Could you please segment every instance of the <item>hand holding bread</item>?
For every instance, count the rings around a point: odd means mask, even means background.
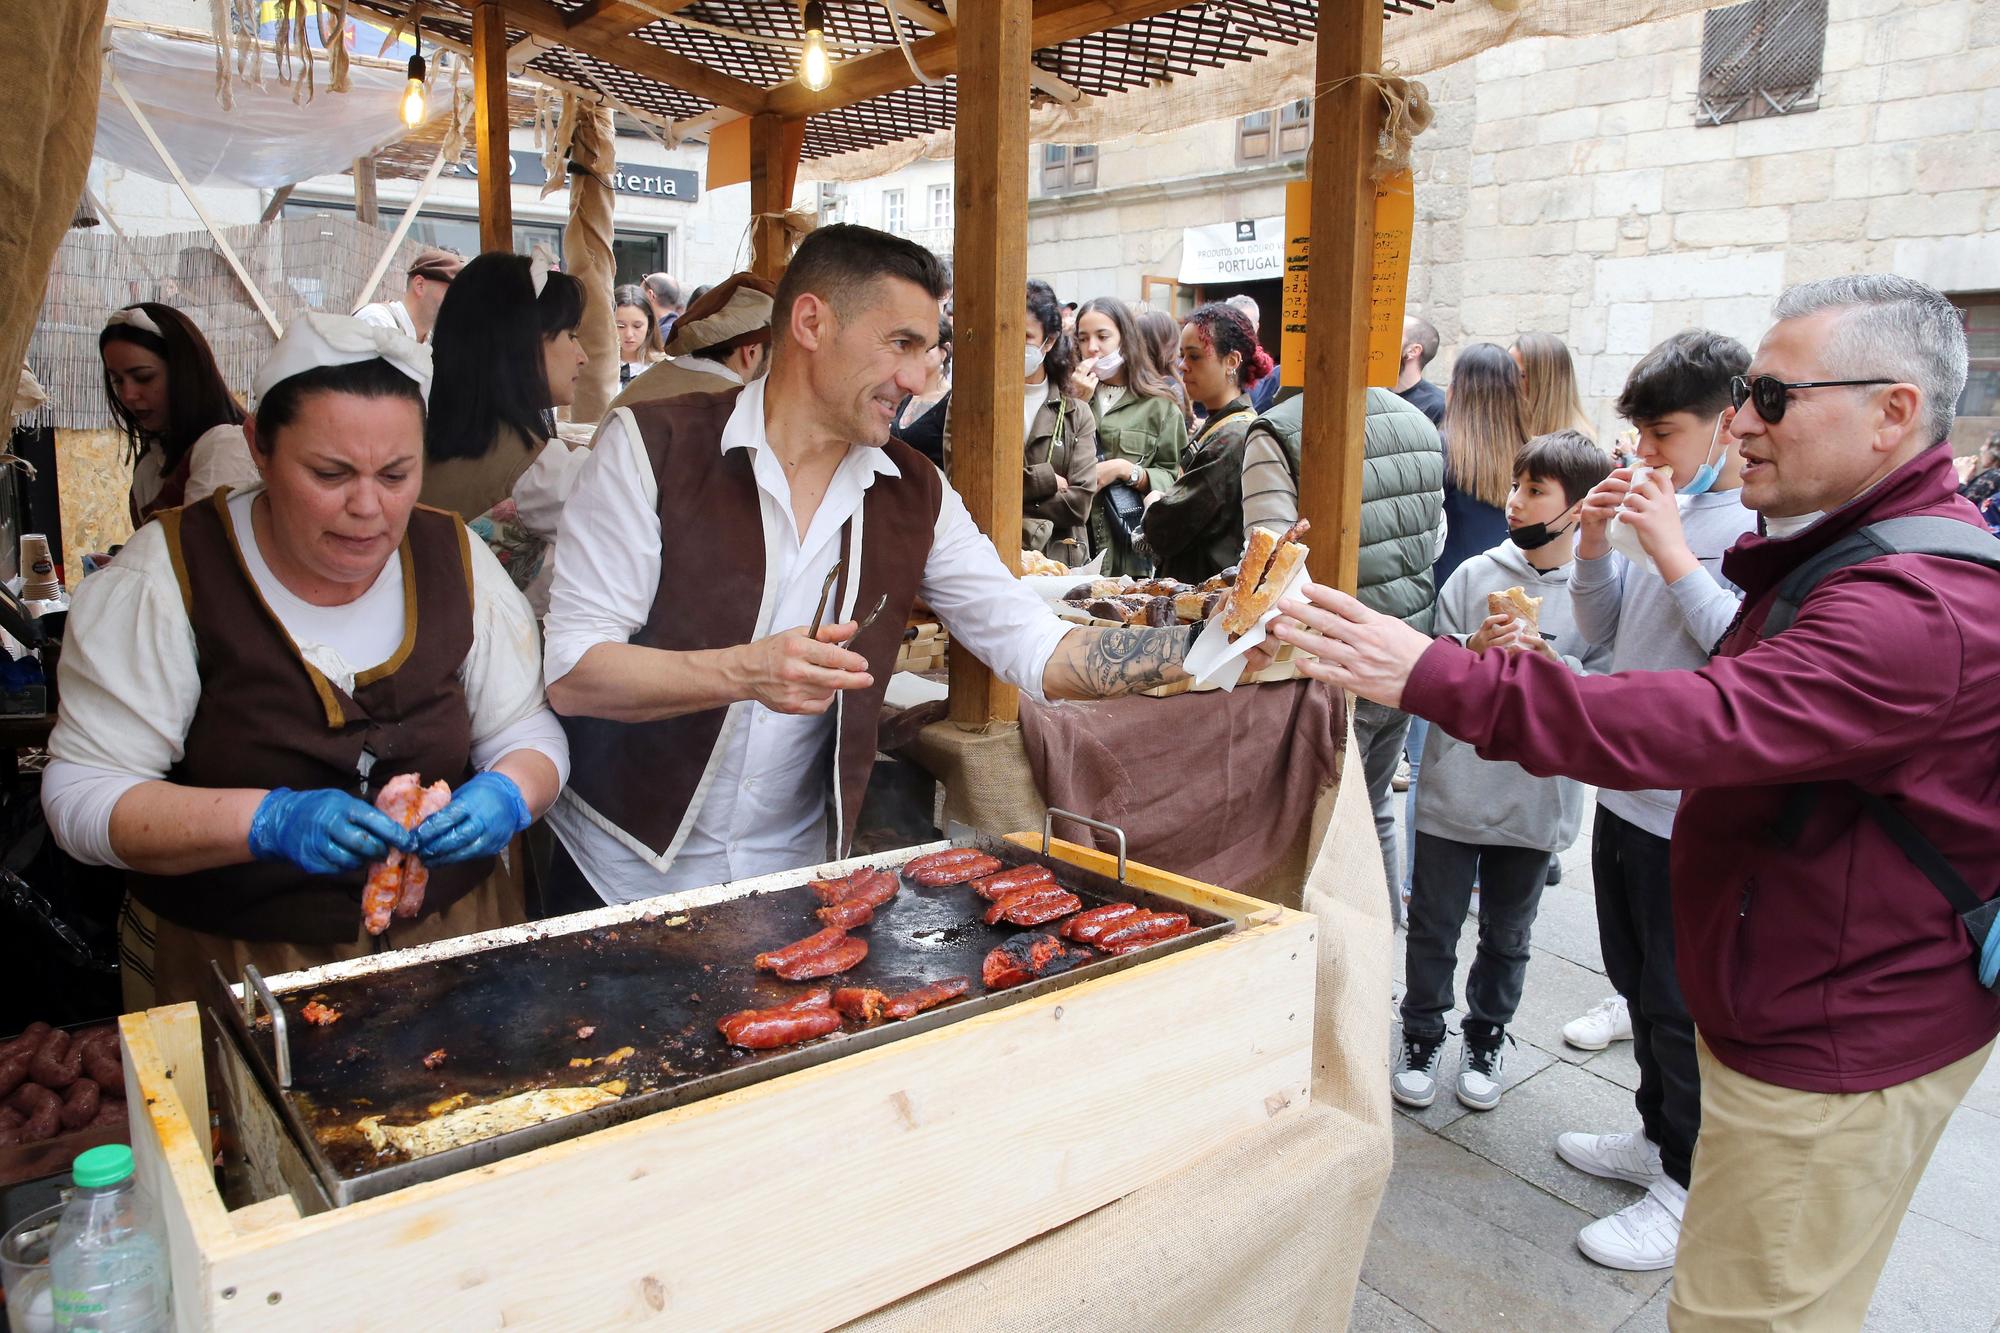
[[[1310,529],[1310,521],[1301,518],[1280,535],[1260,527],[1252,532],[1236,579],[1222,613],[1225,628],[1232,637],[1248,633],[1275,604],[1305,562],[1310,549],[1296,539]]]

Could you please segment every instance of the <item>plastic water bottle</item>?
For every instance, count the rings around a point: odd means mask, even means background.
[[[148,1201],[137,1189],[132,1152],[125,1145],[105,1145],[79,1155],[72,1166],[75,1191],[63,1210],[51,1251],[50,1264],[58,1333],[164,1333],[170,1329],[170,1287],[165,1255]]]

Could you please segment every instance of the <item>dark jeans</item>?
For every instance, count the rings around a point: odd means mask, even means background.
[[[1513,1018],[1522,994],[1533,924],[1544,888],[1550,851],[1542,849],[1467,844],[1418,831],[1415,836],[1415,863],[1406,948],[1406,992],[1401,1009],[1405,1035],[1440,1036],[1445,1032],[1444,1015],[1452,1007],[1456,949],[1476,877],[1481,891],[1479,941],[1465,991],[1468,1020],[1504,1028]]]
[[[1686,1008],[1676,971],[1669,870],[1669,842],[1599,807],[1593,828],[1592,860],[1601,947],[1608,979],[1628,1004],[1634,1035],[1634,1055],[1640,1071],[1635,1101],[1648,1138],[1659,1148],[1666,1174],[1686,1187],[1700,1120],[1700,1085],[1693,1023]]]
[[[1360,698],[1354,705],[1354,734],[1362,758],[1365,784],[1375,823],[1383,863],[1392,923],[1401,921],[1400,888],[1391,784],[1412,718],[1406,713]]]

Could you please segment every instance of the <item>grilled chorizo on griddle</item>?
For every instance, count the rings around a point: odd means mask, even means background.
[[[894,1020],[906,1020],[923,1011],[963,995],[970,989],[970,979],[965,977],[952,977],[923,986],[888,1000],[882,1009],[885,1016]]]
[[[828,906],[860,897],[873,898],[871,905],[877,905],[893,896],[899,888],[895,875],[875,867],[864,867],[837,879],[809,881],[808,887],[822,903]],[[885,893],[880,883],[885,877],[890,884]]]
[[[855,928],[870,923],[874,914],[873,906],[863,900],[855,899],[835,903],[816,909],[815,916],[827,926],[844,930]]]
[[[1057,885],[1049,884],[1017,890],[994,902],[984,915],[988,925],[1004,922],[1020,926],[1036,926],[1077,911],[1083,905],[1078,897]]]
[[[873,988],[845,987],[836,990],[833,994],[833,1004],[836,1010],[848,1019],[865,1023],[879,1022],[882,1017],[888,997],[881,991]]]
[[[753,963],[760,970],[774,971],[815,954],[824,952],[846,938],[845,930],[830,927],[778,949],[757,954]]]
[[[1001,946],[989,952],[982,965],[982,979],[989,990],[1000,990],[1066,971],[1092,959],[1088,949],[1070,949],[1053,935],[1037,932],[1023,932],[1013,936]]]
[[[1137,919],[1120,924],[1103,933],[1095,942],[1100,949],[1116,954],[1126,953],[1186,932],[1189,927],[1188,917],[1181,913],[1149,913]]]
[[[1064,938],[1083,944],[1094,944],[1106,930],[1142,911],[1137,905],[1130,903],[1113,903],[1082,912],[1061,926],[1059,932]]]
[[[54,1090],[65,1089],[80,1076],[82,1068],[82,1049],[74,1047],[70,1032],[58,1029],[48,1033],[29,1064],[29,1076],[44,1087]]]
[[[806,957],[790,964],[772,969],[781,979],[791,981],[808,980],[837,975],[851,969],[865,959],[869,948],[866,941],[856,937],[845,936],[830,949]]]
[[[955,865],[984,855],[973,848],[948,848],[943,850],[914,858],[903,865],[902,872],[913,878],[919,873],[948,865]]]
[[[972,882],[971,888],[978,896],[990,902],[996,901],[1017,890],[1055,883],[1055,874],[1047,866],[1033,865],[1020,867],[980,878]]]
[[[751,1050],[773,1049],[809,1040],[837,1029],[841,1022],[840,1014],[832,1007],[830,993],[822,988],[788,1004],[757,1010],[743,1010],[732,1013],[719,1020],[718,1027],[729,1044]]]
[[[989,855],[976,853],[968,859],[907,873],[914,883],[927,887],[938,887],[960,884],[992,874],[1002,869],[1002,862]]]

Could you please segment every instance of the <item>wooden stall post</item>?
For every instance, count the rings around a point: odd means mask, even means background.
[[[378,225],[379,219],[376,166],[374,157],[355,158],[352,169],[354,184],[356,220],[365,225]]]
[[[1029,71],[1032,53],[1030,0],[990,0],[960,10],[954,256],[954,379],[951,410],[952,481],[976,523],[992,538],[1004,563],[1018,574],[1022,507],[1022,460],[1020,437],[1021,348],[1024,340],[1027,220]],[[1018,717],[1017,692],[954,642],[950,655],[949,716],[953,722],[971,727]]]
[[[1333,556],[1313,571],[1316,580],[1352,593],[1357,589],[1375,197],[1370,172],[1382,118],[1381,96],[1371,82],[1355,76],[1379,72],[1384,44],[1381,0],[1320,0],[1314,84],[1321,90],[1314,107],[1310,164],[1312,239],[1308,277],[1307,316],[1308,329],[1299,512],[1316,523],[1314,547]]]
[[[801,118],[789,119],[773,114],[760,114],[751,118],[750,143],[751,227],[751,271],[775,283],[781,277],[789,258],[784,215],[790,210],[803,139]]]
[[[513,252],[511,207],[511,160],[509,146],[507,13],[496,0],[479,0],[473,10],[474,84],[480,242],[482,251]]]

